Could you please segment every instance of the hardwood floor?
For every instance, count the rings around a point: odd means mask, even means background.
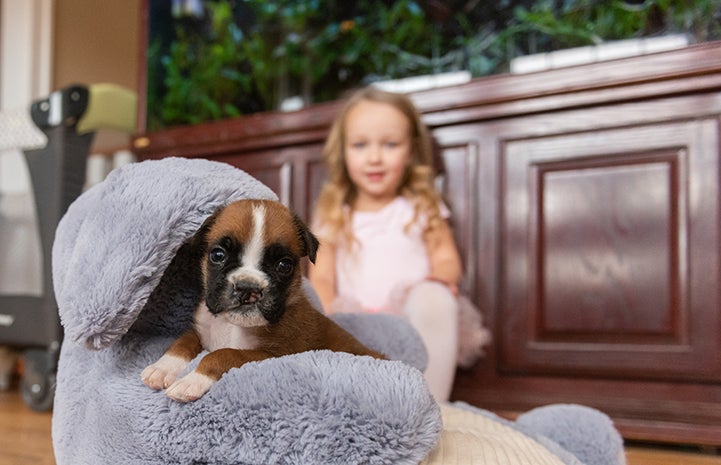
[[[0,465],[55,465],[51,439],[51,413],[38,413],[31,410],[24,404],[19,393],[16,391],[0,392]],[[635,445],[627,447],[627,457],[628,465],[721,465],[721,456],[709,453],[681,451],[669,448]]]
[[[51,465],[55,463],[51,440],[51,413],[38,413],[31,410],[24,404],[19,393],[15,391],[0,392],[0,465]]]
[[[633,446],[635,447],[627,447],[627,457],[628,465],[717,465],[721,464],[721,456],[708,453],[698,452],[686,452],[650,447]]]

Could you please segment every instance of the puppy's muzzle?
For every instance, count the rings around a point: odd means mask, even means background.
[[[263,290],[255,284],[241,281],[233,283],[232,296],[242,305],[251,305],[260,302],[263,298]]]

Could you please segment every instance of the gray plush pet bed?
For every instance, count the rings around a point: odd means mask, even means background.
[[[432,398],[421,374],[427,360],[420,338],[406,321],[389,315],[339,315],[335,319],[362,342],[390,357],[390,362],[328,351],[314,351],[248,364],[227,373],[203,398],[188,404],[178,403],[142,384],[139,372],[161,355],[173,339],[189,326],[199,293],[192,251],[186,244],[209,214],[224,204],[243,198],[277,198],[270,190],[244,172],[218,162],[172,158],[129,165],[115,171],[73,203],[58,227],[53,252],[53,271],[56,296],[66,336],[61,350],[53,420],[53,442],[58,465],[111,464],[418,464],[437,446],[442,430],[441,410]],[[533,424],[509,426],[525,434],[533,433],[540,443],[556,452],[563,464],[614,465],[621,462],[573,454],[573,448],[558,442],[579,427],[573,419],[590,426],[587,413],[577,417],[573,405],[559,427],[557,412],[532,414]],[[601,434],[603,450],[613,438],[611,453],[617,453],[621,440],[606,417],[594,410],[593,421],[604,420]],[[570,446],[593,443],[591,435],[585,433],[581,441],[572,438]],[[305,291],[320,306],[309,285]]]
[[[395,463],[417,463],[436,445],[441,427],[440,413],[416,367],[423,368],[425,356],[420,339],[403,320],[349,315],[339,322],[367,344],[400,361],[383,361],[326,351],[311,352],[246,365],[227,374],[202,399],[184,406],[141,384],[140,371],[160,356],[173,339],[189,326],[198,295],[191,252],[183,245],[214,210],[225,203],[244,198],[276,198],[269,189],[245,173],[224,164],[201,160],[169,159],[130,165],[111,173],[105,181],[86,192],[73,203],[58,227],[53,252],[54,286],[66,337],[61,351],[53,421],[53,437],[57,464],[148,464]]]

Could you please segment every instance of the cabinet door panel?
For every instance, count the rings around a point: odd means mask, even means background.
[[[716,175],[716,120],[707,120],[653,125],[584,133],[505,141],[501,149],[501,291],[502,348],[501,369],[510,373],[555,373],[632,378],[697,379],[721,379],[721,368],[717,363],[718,345],[715,341],[716,310],[690,291],[691,278],[716,273],[716,260],[696,260],[692,255],[693,234],[706,234],[701,216],[714,217],[713,204],[694,197],[690,187]],[[717,188],[704,194],[716,199]]]
[[[292,184],[292,165],[285,153],[279,152],[264,152],[251,154],[235,155],[229,155],[222,157],[218,157],[217,160],[230,164],[245,171],[267,186],[274,191],[281,201],[288,204],[290,196]]]
[[[309,160],[306,166],[306,173],[304,185],[306,189],[306,196],[305,200],[307,220],[311,221],[315,205],[323,185],[326,181],[328,176],[325,164],[320,156],[318,158]]]
[[[475,258],[478,254],[478,247],[474,237],[479,213],[479,207],[477,199],[478,173],[476,166],[478,162],[478,147],[476,143],[471,142],[459,145],[447,145],[441,147],[441,153],[444,163],[444,172],[438,179],[439,189],[451,209],[451,216],[450,221],[462,261],[464,273],[461,288],[472,300],[475,296],[476,268],[477,264]]]
[[[318,144],[298,147],[291,147],[271,151],[246,154],[231,154],[215,158],[244,170],[266,185],[278,195],[280,201],[292,208],[302,219],[309,221],[313,205],[326,174],[321,158],[321,148]]]

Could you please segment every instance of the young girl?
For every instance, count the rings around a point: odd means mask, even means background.
[[[462,274],[460,257],[447,221],[449,213],[435,189],[430,135],[412,102],[405,96],[368,87],[356,93],[349,99],[331,128],[323,153],[329,172],[329,179],[321,191],[316,207],[314,229],[321,242],[315,265],[310,270],[309,278],[328,312],[347,311],[388,312],[406,316],[422,337],[428,351],[428,366],[425,374],[431,391],[438,402],[449,398],[458,358],[459,299],[457,286]],[[478,355],[489,335],[477,320],[476,329],[470,336],[472,358]]]

